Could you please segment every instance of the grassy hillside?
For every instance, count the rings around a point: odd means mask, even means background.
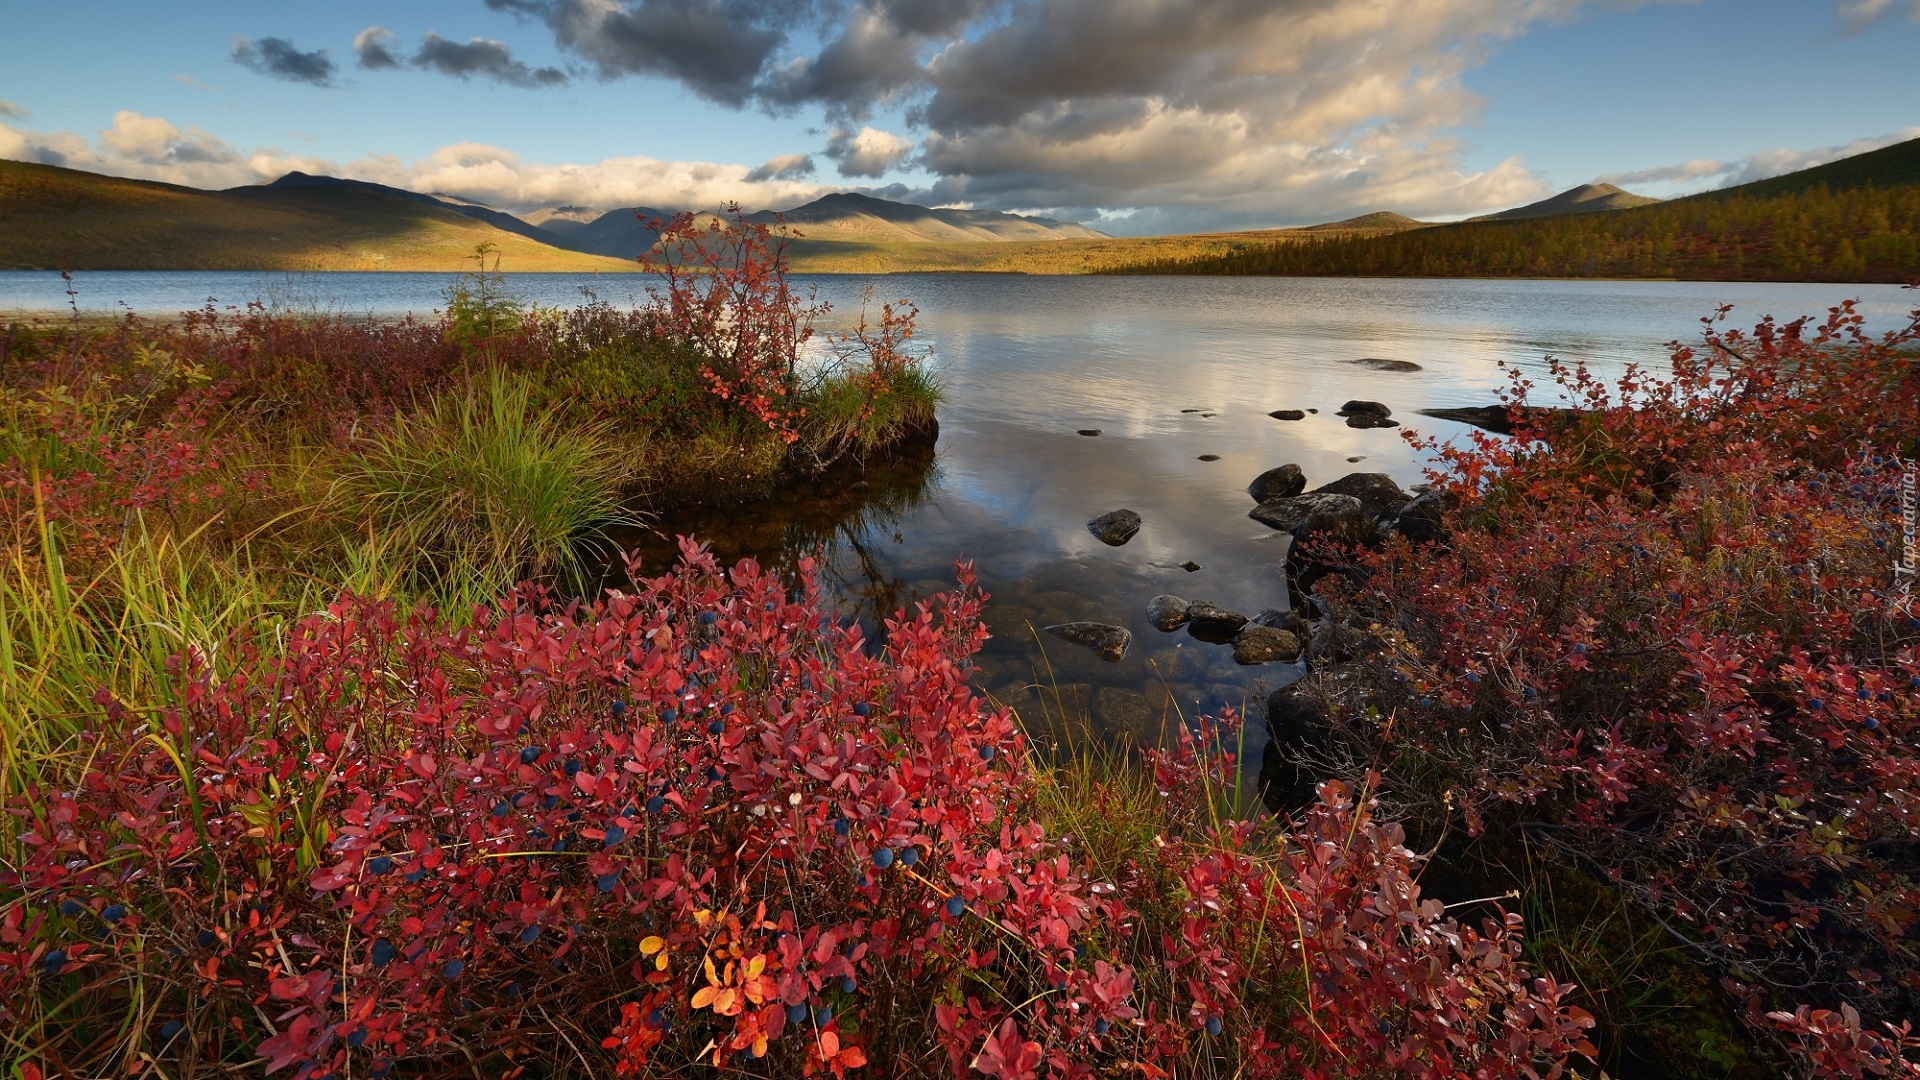
[[[53,269],[66,257],[75,269],[290,270],[459,270],[479,242],[495,243],[507,269],[515,271],[634,270],[633,263],[565,250],[502,230],[448,208],[343,186],[236,189],[230,192],[212,192],[27,163],[0,160],[0,269]]]
[[[1859,282],[1903,282],[1920,276],[1920,139],[1767,181],[1638,208],[1514,221],[1469,222],[1378,237],[1339,237],[1280,243],[1228,253],[1146,259],[1106,270],[1113,273],[1256,274],[1319,276],[1602,277]]]
[[[1051,274],[1097,273],[1147,260],[1193,260],[1262,251],[1276,243],[1293,243],[1313,237],[1379,236],[1427,226],[1399,215],[1386,214],[1307,228],[1148,237],[985,242],[961,241],[938,243],[852,242],[804,238],[794,242],[789,252],[793,267],[800,272],[841,273],[939,272],[946,271]]]

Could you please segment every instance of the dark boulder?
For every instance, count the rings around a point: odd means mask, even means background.
[[[1377,654],[1385,647],[1382,641],[1370,631],[1340,620],[1328,619],[1315,624],[1307,651],[1307,659],[1311,666],[1318,669],[1368,658]]]
[[[1261,626],[1247,625],[1233,638],[1234,660],[1241,665],[1296,661],[1302,650],[1302,643],[1296,635],[1285,630]]]
[[[1367,413],[1357,413],[1346,416],[1346,427],[1357,429],[1392,428],[1399,426],[1399,422],[1382,415]]]
[[[1323,742],[1328,728],[1329,716],[1326,705],[1319,696],[1311,693],[1308,684],[1297,683],[1274,691],[1268,698],[1266,711],[1269,737],[1273,742],[1290,747],[1311,746]]]
[[[1417,372],[1423,370],[1420,364],[1409,361],[1369,357],[1345,360],[1344,363],[1368,367],[1377,370],[1393,372]]]
[[[1331,493],[1311,493],[1298,496],[1264,501],[1248,515],[1272,528],[1293,534],[1293,551],[1308,541],[1354,546],[1371,544],[1377,538],[1373,518],[1367,514],[1360,500],[1350,495]]]
[[[1110,546],[1122,546],[1132,539],[1141,528],[1142,520],[1139,514],[1128,509],[1120,509],[1099,516],[1087,522],[1087,529],[1102,542]]]
[[[1430,543],[1446,540],[1444,516],[1458,506],[1458,499],[1450,493],[1430,490],[1416,496],[1401,509],[1394,520],[1392,529],[1415,543]]]
[[[1079,429],[1076,434],[1087,437],[1096,437],[1102,434],[1101,429]]]
[[[1491,405],[1418,410],[1421,415],[1468,424],[1497,434],[1513,435],[1517,427],[1516,419],[1534,428],[1549,427],[1564,419],[1581,415],[1583,410],[1552,407]]]
[[[1189,617],[1190,602],[1184,599],[1170,594],[1163,594],[1154,597],[1147,605],[1146,612],[1150,624],[1160,631],[1172,631],[1186,623]]]
[[[1402,490],[1386,473],[1352,473],[1317,488],[1308,494],[1329,494],[1346,495],[1358,499],[1367,515],[1375,520],[1394,518],[1414,497]]]
[[[1343,404],[1337,415],[1350,416],[1361,414],[1369,414],[1381,417],[1391,416],[1391,409],[1383,403],[1361,399],[1352,399]]]
[[[1225,644],[1231,641],[1248,621],[1247,617],[1208,601],[1195,601],[1188,606],[1188,631],[1197,638],[1219,644]]]
[[[1306,414],[1303,410],[1295,409],[1272,410],[1268,415],[1273,418],[1286,421],[1296,421],[1303,420]]]
[[[1306,620],[1302,618],[1298,612],[1290,610],[1265,609],[1250,619],[1248,625],[1284,630],[1297,636],[1304,636],[1306,632]]]
[[[1125,628],[1108,624],[1082,621],[1051,625],[1044,628],[1046,632],[1071,643],[1093,649],[1104,661],[1117,662],[1123,658],[1131,643],[1132,633]]]
[[[1299,495],[1304,491],[1306,481],[1302,469],[1296,464],[1290,463],[1263,472],[1249,484],[1247,491],[1258,503],[1277,498],[1287,498]]]

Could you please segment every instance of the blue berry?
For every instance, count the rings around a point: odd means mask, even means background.
[[[519,936],[519,940],[522,945],[530,945],[539,939],[541,932],[540,927],[536,925],[530,925],[524,929]]]
[[[882,847],[873,852],[872,862],[879,869],[887,869],[892,865],[895,859],[895,853],[889,848]]]
[[[710,781],[718,783],[724,779],[725,774],[718,766],[709,768],[708,775]]]
[[[786,1010],[786,1022],[796,1025],[806,1023],[810,1009],[804,1004],[789,1005]]]
[[[908,846],[901,851],[900,856],[900,861],[907,866],[911,866],[915,865],[919,862],[920,856],[918,848],[914,846]]]
[[[606,829],[604,841],[607,847],[616,846],[625,840],[626,833],[625,829],[616,825]]]
[[[720,714],[724,716],[732,714],[735,710],[734,704],[729,702],[722,705],[720,709]]]
[[[666,1019],[662,1010],[657,1008],[649,1012],[648,1021],[652,1026],[663,1029],[667,1027]]]
[[[1110,1022],[1104,1019],[1095,1020],[1094,1028],[1095,1034],[1105,1034],[1111,1027]]]
[[[443,976],[449,980],[458,978],[464,972],[464,960],[455,958],[446,963],[443,969]]]
[[[815,1010],[815,1023],[819,1026],[824,1027],[830,1024],[833,1018],[833,1011],[831,1007],[823,1005],[819,1007]]]
[[[381,855],[367,861],[365,868],[368,873],[376,875],[382,875],[390,871],[393,866],[393,861],[389,856]]]
[[[596,879],[596,887],[599,892],[606,893],[613,891],[619,881],[619,874],[615,872],[601,875]]]
[[[507,816],[511,809],[510,804],[504,800],[495,804],[492,810],[492,816],[499,819],[503,819]]]
[[[531,765],[538,759],[542,752],[540,748],[536,746],[529,746],[522,749],[519,756],[520,763],[524,765]]]
[[[615,699],[612,703],[610,708],[613,716],[617,718],[622,717],[626,711],[626,705],[624,701]]]
[[[678,718],[678,712],[674,709],[667,709],[662,713],[661,718],[662,722],[670,724],[676,722]]]
[[[949,917],[957,918],[963,914],[967,908],[966,900],[958,896],[948,897],[945,903],[945,910]]]
[[[370,961],[376,969],[382,968],[398,957],[397,948],[390,942],[384,938],[375,940],[370,951]]]
[[[843,993],[850,995],[855,993],[857,988],[856,980],[851,976],[845,976],[841,982],[841,989]]]
[[[67,962],[67,954],[62,950],[55,949],[44,955],[43,966],[48,975],[58,974]]]
[[[833,822],[833,827],[836,834],[840,836],[847,836],[850,832],[850,822],[844,818],[838,818]]]
[[[417,884],[425,878],[427,871],[425,867],[420,865],[416,865],[405,874],[403,880],[408,884]]]
[[[1876,718],[1868,717],[1863,722],[1863,726],[1869,730],[1878,730],[1880,726],[1880,722]]]
[[[558,796],[550,794],[543,798],[542,803],[543,809],[552,810],[558,806],[559,802]]]
[[[985,762],[991,762],[994,758],[997,752],[996,747],[989,745],[979,747],[978,754],[981,760]]]
[[[1209,1036],[1220,1036],[1222,1029],[1222,1023],[1219,1017],[1209,1017],[1206,1022],[1206,1030]]]
[[[196,937],[196,941],[199,946],[203,948],[210,948],[216,943],[217,939],[216,935],[212,931],[202,930]]]
[[[704,625],[714,625],[718,620],[718,613],[713,611],[703,611],[699,617],[699,622]]]
[[[645,805],[648,813],[655,814],[661,813],[664,809],[667,801],[660,795],[654,795],[648,799]]]
[[[101,919],[109,925],[116,924],[127,916],[128,912],[124,905],[118,903],[107,906],[101,913]]]
[[[853,711],[855,715],[864,717],[870,715],[871,707],[869,703],[861,702],[853,705]]]
[[[69,899],[61,902],[58,909],[61,914],[68,917],[77,917],[85,912],[85,907],[73,900]]]
[[[181,1033],[184,1029],[184,1025],[180,1021],[170,1020],[163,1023],[158,1030],[162,1041],[170,1041]]]
[[[1823,699],[1815,697],[1808,700],[1808,708],[1813,711],[1819,711],[1823,710],[1825,704]]]
[[[571,777],[577,774],[581,770],[582,766],[578,760],[568,760],[563,767],[563,772],[566,776]]]
[[[356,1029],[347,1036],[346,1043],[351,1048],[357,1048],[364,1045],[367,1038],[367,1031],[364,1027]]]
[[[709,734],[717,736],[723,734],[725,729],[725,725],[721,720],[715,719],[708,724],[707,729]]]

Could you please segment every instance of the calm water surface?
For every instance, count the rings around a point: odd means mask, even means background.
[[[947,396],[934,453],[799,486],[749,508],[678,511],[638,542],[655,570],[671,558],[671,535],[690,532],[713,544],[724,560],[750,556],[778,566],[823,547],[827,575],[845,612],[864,621],[951,584],[955,559],[972,559],[991,598],[981,686],[1018,705],[1038,735],[1065,736],[1058,706],[1109,734],[1153,739],[1173,712],[1259,704],[1266,691],[1298,675],[1288,666],[1237,667],[1228,648],[1150,629],[1142,608],[1158,592],[1214,601],[1247,613],[1286,606],[1281,536],[1248,518],[1247,483],[1266,468],[1297,461],[1315,486],[1353,471],[1385,471],[1406,486],[1421,480],[1421,466],[1396,429],[1351,430],[1333,412],[1349,397],[1381,400],[1409,427],[1455,438],[1463,426],[1413,415],[1421,407],[1487,404],[1505,383],[1499,361],[1540,372],[1548,354],[1616,373],[1625,363],[1663,364],[1668,340],[1697,338],[1700,318],[1724,303],[1736,304],[1735,323],[1821,312],[1841,299],[1857,298],[1875,329],[1893,329],[1915,300],[1895,287],[1711,283],[1035,277],[970,275],[808,278],[842,313],[857,309],[863,289],[914,299]],[[436,308],[454,275],[341,273],[312,275],[92,273],[77,276],[80,307],[160,313],[258,299],[293,309],[388,315]],[[508,279],[518,293],[542,304],[578,304],[584,288],[617,305],[645,297],[641,277],[527,274]],[[1035,631],[1072,619],[1117,623],[1135,631],[1133,650],[1114,664]],[[52,274],[0,273],[0,311],[63,309],[62,282]],[[1140,512],[1146,524],[1128,546],[1107,548],[1085,529],[1087,519],[1122,506]],[[1363,356],[1415,361],[1423,371],[1391,374],[1348,363]],[[1266,413],[1281,408],[1320,409],[1302,422],[1273,421]],[[1248,766],[1255,769],[1264,732],[1248,739]]]

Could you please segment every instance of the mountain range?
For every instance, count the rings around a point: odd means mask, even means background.
[[[518,215],[445,193],[423,193],[365,181],[292,172],[269,183],[215,192],[99,175],[59,167],[0,160],[0,268],[344,270],[453,270],[471,264],[476,245],[491,243],[508,271],[634,271],[636,256],[653,248],[658,237],[650,223],[672,216],[662,208],[559,205]],[[1446,226],[1384,211],[1302,228],[1148,237],[1112,238],[1084,225],[987,210],[924,207],[856,193],[836,193],[792,209],[749,214],[751,222],[782,222],[799,236],[786,249],[794,270],[813,272],[973,271],[1079,273],[1118,269],[1149,272],[1261,272],[1277,245],[1310,244],[1413,243],[1413,237],[1539,222],[1635,222],[1637,214],[1756,198],[1825,198],[1818,193],[1874,185],[1900,187],[1920,177],[1920,140],[1769,180],[1665,203],[1603,184],[1582,185],[1541,201]],[[1584,236],[1614,229],[1606,224],[1580,227]],[[1537,273],[1564,274],[1542,264]]]

